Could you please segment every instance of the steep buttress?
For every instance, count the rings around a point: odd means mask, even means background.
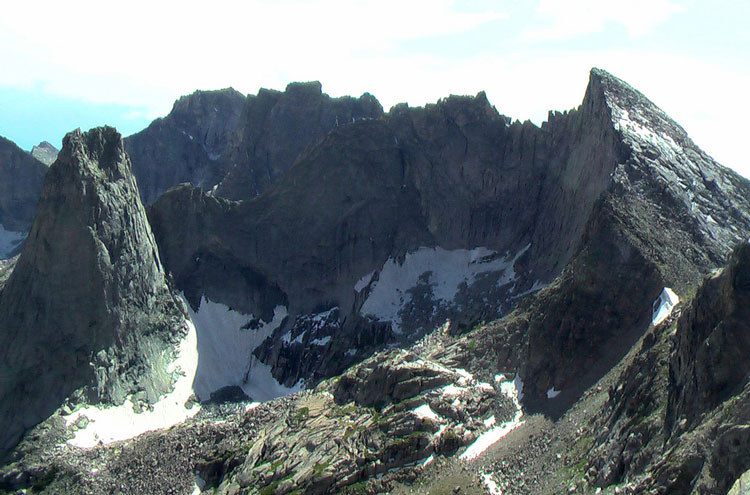
[[[66,135],[60,155],[46,175],[34,223],[23,251],[0,296],[0,429],[0,453],[4,453],[18,441],[24,430],[45,419],[78,389],[81,393],[74,401],[120,404],[129,394],[141,392],[147,402],[152,402],[171,387],[171,375],[166,373],[172,346],[185,332],[184,306],[168,289],[155,244],[121,138],[115,129],[104,126],[85,133],[78,130]]]

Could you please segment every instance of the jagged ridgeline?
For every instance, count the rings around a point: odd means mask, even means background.
[[[580,108],[551,114],[542,127],[501,116],[484,95],[448,97],[419,109],[400,104],[385,113],[373,97],[329,98],[317,83],[291,84],[284,93],[264,90],[246,98],[231,90],[196,93],[178,100],[171,114],[123,143],[113,128],[71,133],[46,176],[36,218],[21,257],[0,265],[0,327],[2,448],[11,448],[24,430],[36,423],[0,470],[0,488],[106,493],[127,488],[136,493],[211,491],[225,493],[441,493],[441,483],[513,493],[614,492],[724,493],[749,466],[747,344],[748,247],[732,248],[750,237],[750,182],[718,164],[691,141],[684,130],[638,91],[606,72],[594,68]],[[168,398],[173,428],[129,439],[104,431],[121,411],[132,422],[158,411]],[[125,149],[130,153],[146,210],[141,204]],[[120,404],[105,413],[86,404]],[[461,458],[467,471],[454,468],[452,457]],[[509,433],[513,442],[492,444]]]
[[[169,188],[183,182],[189,182],[207,191],[211,190],[228,199],[244,199],[254,197],[261,193],[290,167],[298,155],[308,146],[315,143],[338,125],[364,118],[382,117],[383,109],[375,98],[368,94],[356,99],[351,97],[331,98],[323,93],[320,82],[290,84],[284,92],[261,89],[258,94],[245,97],[231,88],[218,91],[200,91],[179,99],[168,116],[155,121],[146,129],[125,139],[126,150],[131,155],[143,202],[148,205]]]
[[[613,322],[647,317],[635,309],[649,305],[665,284],[681,290],[695,283],[711,268],[718,265],[747,227],[747,182],[719,165],[691,142],[684,130],[636,90],[606,72],[594,70],[581,107],[566,113],[552,113],[541,128],[501,116],[482,93],[474,97],[450,97],[420,109],[399,105],[380,118],[341,123],[297,157],[295,163],[260,196],[235,203],[193,185],[182,185],[164,194],[147,210],[165,265],[197,314],[206,314],[218,304],[267,323],[282,309],[287,318],[253,353],[285,387],[334,375],[385,344],[406,345],[450,318],[462,332],[506,314],[526,295],[553,281],[569,265],[568,276],[578,279],[594,272],[611,277],[608,283],[582,290],[575,301],[558,300],[555,307],[582,303],[611,323],[576,337],[592,344],[585,352],[589,362],[572,365],[565,380],[551,368],[564,368],[545,351],[529,356],[538,395],[550,388],[554,377],[559,388],[595,361],[606,341],[621,333]],[[562,350],[575,322],[561,328],[532,330],[538,349],[547,349],[554,333]],[[620,297],[632,292],[630,307]],[[238,333],[241,322],[226,332]],[[636,269],[648,284],[633,276]]]
[[[172,357],[172,348],[187,331],[184,305],[168,288],[154,241],[120,135],[112,128],[104,127],[85,132],[75,131],[67,135],[60,155],[46,174],[34,222],[24,249],[0,295],[0,423],[0,453],[16,444],[24,430],[47,418],[76,391],[80,402],[120,404],[130,395],[137,393],[144,403],[153,402],[171,387],[172,378],[166,368]]]

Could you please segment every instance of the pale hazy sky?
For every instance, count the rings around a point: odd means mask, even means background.
[[[634,85],[680,123],[697,143],[719,161],[750,177],[750,161],[745,150],[745,121],[750,112],[750,3],[745,0],[533,0],[390,0],[368,1],[348,0],[150,1],[111,2],[101,1],[52,1],[7,2],[0,18],[0,133],[27,149],[44,139],[59,147],[63,134],[74,128],[108,124],[117,126],[126,135],[144,128],[153,118],[167,114],[176,98],[199,89],[235,88],[244,93],[256,93],[260,87],[283,89],[289,81],[321,80],[324,91],[333,96],[372,92],[387,109],[400,101],[419,106],[451,94],[474,94],[483,89],[500,113],[541,124],[550,109],[565,110],[581,104],[591,66],[603,68]]]

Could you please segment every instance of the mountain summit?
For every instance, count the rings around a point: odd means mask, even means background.
[[[34,222],[24,249],[0,295],[0,381],[0,451],[5,451],[16,443],[24,430],[46,418],[77,390],[77,402],[121,404],[129,394],[140,393],[144,403],[152,402],[171,387],[171,376],[165,371],[173,346],[187,330],[181,301],[174,297],[167,286],[156,247],[120,135],[113,128],[103,127],[86,132],[74,131],[65,137],[62,152],[46,175]]]

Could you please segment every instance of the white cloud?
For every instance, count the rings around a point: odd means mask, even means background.
[[[144,112],[140,110],[134,110],[126,113],[122,115],[122,118],[127,120],[131,120],[143,117],[144,116]]]
[[[648,33],[656,27],[669,19],[672,15],[684,11],[683,7],[667,0],[630,0],[626,2],[615,0],[541,0],[537,8],[537,14],[545,22],[544,26],[531,28],[526,33],[526,39],[542,40],[570,38],[604,31],[608,22],[619,24],[625,27],[631,37],[638,37]]]
[[[697,143],[723,163],[750,172],[742,146],[743,115],[750,114],[750,102],[740,97],[750,85],[750,68],[703,60],[695,56],[631,49],[601,51],[594,47],[573,52],[549,50],[540,55],[518,39],[512,50],[471,52],[462,58],[403,52],[399,41],[466,32],[505,15],[492,12],[456,12],[452,0],[383,0],[375,6],[363,0],[280,1],[256,0],[240,3],[217,0],[209,5],[192,0],[160,2],[137,0],[126,4],[96,1],[60,2],[9,2],[0,21],[0,86],[41,86],[51,93],[93,102],[126,104],[152,117],[168,114],[176,97],[198,90],[232,86],[245,93],[255,93],[261,87],[283,89],[290,81],[321,80],[324,91],[334,96],[372,92],[387,109],[398,101],[420,106],[450,94],[474,94],[484,89],[499,111],[511,117],[542,122],[549,109],[570,109],[581,103],[590,67],[598,66],[611,71],[645,93],[683,125]],[[567,37],[605,30],[618,22],[635,38],[656,28],[682,8],[670,0],[633,0],[625,6],[610,0],[539,1],[536,22],[525,35],[544,38]]]
[[[156,105],[167,93],[176,96],[201,88],[213,88],[231,85],[253,91],[262,86],[283,86],[295,75],[310,80],[346,72],[353,61],[388,50],[397,41],[467,31],[487,21],[505,17],[497,13],[461,13],[451,10],[451,0],[380,1],[377,5],[361,0],[338,0],[273,2],[258,0],[246,2],[213,1],[208,9],[203,1],[170,1],[160,2],[137,0],[126,4],[95,1],[61,2],[14,2],[7,6],[0,21],[0,60],[3,66],[0,84],[17,86],[42,81],[49,92],[106,103],[127,101],[132,104]]]

